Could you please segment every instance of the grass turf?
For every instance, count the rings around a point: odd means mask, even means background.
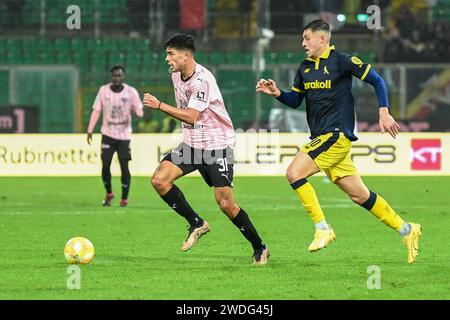
[[[184,178],[176,182],[191,204],[211,225],[211,231],[190,251],[182,253],[180,247],[187,234],[186,221],[168,208],[151,187],[149,179],[133,177],[128,208],[119,208],[120,186],[118,177],[113,179],[116,197],[111,208],[102,208],[100,203],[104,194],[100,178],[92,177],[74,178],[1,178],[0,182],[0,299],[274,299],[450,299],[450,284],[447,280],[450,258],[448,231],[449,227],[448,188],[450,177],[368,177],[364,179],[369,188],[383,196],[405,220],[421,223],[424,228],[420,244],[421,252],[415,264],[408,266],[406,252],[398,234],[375,219],[369,212],[354,204],[336,187],[320,177],[310,179],[317,192],[328,221],[337,233],[337,240],[328,247],[314,254],[306,251],[314,232],[312,224],[289,185],[282,177],[235,177],[235,198],[248,213],[271,253],[268,266],[251,267],[251,247],[236,228],[218,209],[211,190],[199,177]],[[92,241],[97,252],[93,263],[81,267],[81,290],[69,290],[66,285],[68,275],[63,253],[64,243],[73,236],[84,236]],[[377,265],[381,272],[381,289],[368,290],[368,267]]]

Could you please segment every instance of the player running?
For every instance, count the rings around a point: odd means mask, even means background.
[[[226,110],[222,96],[215,79],[211,72],[196,62],[194,57],[195,45],[193,36],[183,34],[172,36],[165,44],[166,52],[166,60],[171,69],[177,107],[170,106],[147,92],[144,96],[144,106],[162,111],[176,119],[182,121],[183,142],[163,157],[152,178],[152,185],[164,201],[180,215],[186,219],[190,225],[187,239],[182,245],[181,250],[186,251],[193,247],[201,236],[207,233],[210,229],[208,222],[202,219],[191,207],[185,198],[182,192],[173,182],[177,179],[194,171],[198,170],[207,184],[213,187],[216,201],[220,208],[231,220],[253,247],[253,265],[265,265],[269,256],[269,251],[257,232],[246,212],[236,204],[233,195],[233,149],[235,142],[235,134],[231,120]]]
[[[122,195],[120,203],[120,206],[124,207],[128,205],[128,196],[130,188],[131,178],[128,163],[131,159],[130,141],[132,129],[131,125],[132,111],[139,117],[143,117],[143,106],[138,93],[136,89],[124,83],[125,75],[125,68],[119,65],[115,65],[110,70],[112,78],[112,83],[101,86],[93,105],[93,109],[87,131],[87,141],[90,146],[93,132],[102,110],[103,112],[103,121],[101,129],[102,137],[101,144],[102,178],[106,191],[106,195],[103,201],[103,206],[110,206],[111,202],[114,197],[112,190],[110,169],[113,156],[117,151],[121,170]]]
[[[356,57],[335,51],[334,46],[330,46],[330,26],[322,20],[315,20],[304,27],[302,44],[307,53],[307,58],[300,64],[291,92],[280,91],[273,80],[260,79],[256,86],[256,91],[271,95],[291,108],[298,108],[305,97],[307,118],[311,133],[311,142],[302,147],[289,166],[286,175],[288,180],[315,224],[316,229],[314,239],[308,249],[312,252],[322,249],[335,240],[335,233],[332,228],[326,221],[314,189],[307,179],[321,170],[357,204],[368,210],[382,222],[399,232],[408,251],[408,263],[414,263],[419,249],[418,244],[421,233],[421,225],[404,221],[381,196],[369,190],[362,181],[350,157],[351,141],[357,140],[356,133],[354,99],[351,92],[352,75],[374,86],[379,105],[379,124],[382,132],[388,132],[394,139],[398,133],[399,126],[389,113],[389,105],[386,85],[383,79],[368,65]]]

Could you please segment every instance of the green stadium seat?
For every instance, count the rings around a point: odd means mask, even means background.
[[[151,52],[152,50],[151,43],[150,39],[144,38],[134,38],[136,39],[132,39],[132,41],[134,44],[134,48],[139,51],[146,52]],[[158,49],[160,48],[158,45]]]
[[[305,58],[307,57],[305,52],[299,51],[294,53],[294,59],[293,63],[298,64],[300,64],[303,60],[307,59]]]
[[[36,57],[36,63],[43,64],[55,64],[55,58],[54,53],[50,53],[40,52],[42,53],[38,53]]]
[[[13,47],[15,48],[11,48],[5,51],[5,59],[6,63],[11,64],[19,63],[22,56],[22,50],[21,52],[19,48]]]
[[[157,67],[161,65],[167,65],[165,61],[165,54],[161,54],[154,52],[150,54],[144,54],[144,61],[150,61],[150,65],[153,67]],[[148,59],[145,59],[146,58]],[[145,62],[144,63],[145,65]]]
[[[219,52],[214,52],[209,55],[209,60],[211,64],[216,65],[224,64],[226,63],[226,59],[224,54]]]
[[[88,50],[97,51],[102,51],[103,49],[102,44],[103,46],[103,44],[102,40],[93,38],[87,38],[85,42],[86,47]]]
[[[294,62],[294,54],[291,52],[282,52],[277,54],[278,62],[279,63],[290,64]]]
[[[9,51],[10,50],[14,48],[17,48],[19,51],[21,48],[21,46],[22,40],[18,38],[6,38],[5,44]]]
[[[94,73],[98,72],[99,73],[103,73],[107,72],[108,69],[109,71],[109,65],[107,64],[94,63],[90,65],[90,70]]]
[[[103,83],[109,79],[109,73],[104,69],[106,68],[96,67],[92,67],[91,70],[91,78],[94,83],[98,83],[96,84],[99,85]]]
[[[57,11],[53,10],[49,10],[46,17],[46,23],[50,26],[59,25],[57,24],[62,24],[62,19],[61,14]]]
[[[202,52],[196,52],[195,55],[195,60],[199,63],[203,65],[207,64],[208,62],[208,55],[206,53]]]
[[[132,51],[133,47],[133,43],[131,39],[132,38],[125,37],[127,38],[121,38],[117,40],[117,45],[119,49],[125,52]]]
[[[132,65],[126,65],[126,77],[127,79],[134,78],[138,80],[138,82],[141,77],[141,74],[142,70],[140,66]]]
[[[43,52],[47,52],[51,50],[54,50],[53,42],[46,38],[37,38],[36,41],[35,50],[38,51]]]
[[[102,40],[102,47],[104,51],[116,51],[120,50],[119,46],[119,42],[117,40],[109,38],[106,38]]]
[[[142,54],[140,52],[136,52],[132,51],[134,52],[129,52],[127,55],[127,63],[130,63],[136,65],[140,65],[142,61]]]
[[[22,51],[26,52],[35,51],[36,49],[36,39],[34,38],[28,37],[22,39],[21,44]]]
[[[72,38],[70,41],[70,49],[71,51],[75,51],[82,50],[87,47],[85,40],[82,38]]]
[[[94,63],[95,60],[95,63],[101,63],[105,64],[107,63],[107,59],[108,55],[103,51],[92,51],[90,54],[91,58],[91,61]]]
[[[37,52],[33,51],[29,52],[25,52],[22,57],[21,63],[30,65],[34,64],[38,64],[38,56]]]
[[[70,54],[61,52],[57,52],[55,56],[55,63],[60,64],[71,64],[71,58]]]
[[[125,64],[127,65],[140,66],[142,65],[142,63],[141,59],[137,59],[139,58],[132,55],[127,55],[125,60]]]
[[[242,56],[242,60],[244,64],[251,65],[253,62],[253,53],[243,53]]]
[[[3,88],[7,88],[3,90],[0,90],[0,105],[4,105],[9,104],[9,89],[8,91],[9,85],[9,71],[4,70],[0,70],[0,87]]]
[[[144,69],[148,69],[153,70],[159,66],[159,61],[150,57],[144,57],[144,59],[142,61],[142,66]]]
[[[123,14],[123,12],[115,12],[115,14],[113,16],[112,22],[115,24],[126,24],[128,23],[128,19],[126,15]]]
[[[126,63],[126,54],[121,52],[111,52],[109,56],[109,65],[122,64],[122,65]]]
[[[89,66],[89,57],[87,53],[85,52],[77,52],[73,53],[73,51],[71,57],[72,63],[73,63],[79,66]]]
[[[56,38],[54,42],[54,48],[56,51],[63,52],[68,52],[70,49],[70,45],[68,40],[64,38]]]
[[[40,23],[40,5],[41,5],[39,1],[26,1],[22,11],[22,16],[27,18],[22,20],[26,26],[27,25],[35,25]]]
[[[229,64],[240,64],[243,62],[242,55],[240,52],[230,52],[226,54],[226,62]]]
[[[277,64],[278,62],[278,57],[277,53],[273,52],[266,52],[264,55],[266,63],[267,64]]]
[[[376,54],[373,52],[366,52],[368,53],[363,53],[361,56],[362,61],[366,63],[374,63],[375,61]]]
[[[13,65],[20,64],[22,60],[21,54],[14,52],[8,51],[5,55],[5,60],[6,64],[11,65]]]

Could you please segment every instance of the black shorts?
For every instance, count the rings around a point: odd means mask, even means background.
[[[131,160],[130,140],[118,140],[102,134],[101,149],[101,157],[102,161],[106,161],[107,162],[111,161],[114,154],[117,150],[119,160]]]
[[[207,184],[211,187],[223,187],[228,186],[233,187],[233,173],[234,157],[233,150],[230,148],[219,150],[207,150],[195,149],[183,142],[178,146],[165,155],[161,161],[169,161],[175,164],[183,171],[183,175],[186,175],[196,170],[198,170]]]

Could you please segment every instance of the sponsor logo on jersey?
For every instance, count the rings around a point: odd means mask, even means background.
[[[314,89],[331,89],[331,80],[321,81],[315,80],[317,81],[311,82],[304,82],[304,86],[305,90]]]

